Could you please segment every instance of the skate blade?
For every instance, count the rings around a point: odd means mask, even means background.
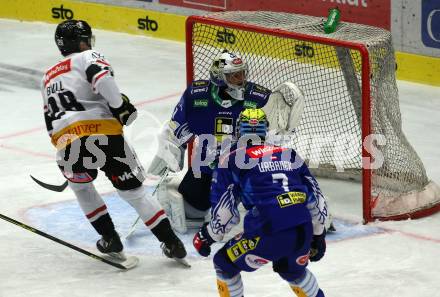
[[[191,266],[187,261],[185,258],[175,258],[175,257],[171,259],[175,260],[178,263],[186,268],[191,268]]]
[[[122,252],[120,253],[114,253],[104,254],[103,257],[112,262],[117,263],[123,266],[128,270],[133,268],[137,266],[139,262],[139,258],[135,256],[127,256],[123,253]]]

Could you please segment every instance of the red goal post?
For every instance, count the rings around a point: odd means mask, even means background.
[[[302,89],[306,98],[306,105],[301,123],[292,139],[291,144],[307,162],[316,175],[337,178],[360,180],[362,184],[362,204],[364,221],[383,220],[394,220],[426,216],[440,209],[440,187],[428,180],[422,163],[402,132],[396,82],[394,74],[395,64],[390,32],[370,26],[347,23],[342,23],[334,34],[325,35],[323,28],[323,22],[321,18],[293,14],[272,12],[225,12],[201,16],[190,16],[186,23],[187,84],[196,79],[205,79],[209,77],[208,69],[213,59],[224,48],[240,54],[248,63],[250,80],[272,89],[286,81],[292,81]],[[383,149],[383,167],[370,169],[370,165],[375,161],[370,152],[374,151],[374,146]],[[378,140],[370,137],[375,134],[384,135],[387,143],[381,146],[376,145]],[[312,144],[319,144],[322,150],[316,153]],[[316,138],[330,139],[329,143],[323,144]],[[355,143],[351,151],[346,145]],[[384,115],[388,108],[392,111]]]

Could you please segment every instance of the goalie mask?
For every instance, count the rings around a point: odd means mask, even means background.
[[[256,135],[260,137],[260,139],[264,140],[266,136],[268,130],[269,124],[267,120],[265,112],[261,109],[244,109],[240,114],[237,121],[236,131],[236,135],[237,139],[244,135]]]
[[[233,98],[237,100],[243,100],[244,88],[246,81],[248,71],[248,67],[246,63],[242,60],[240,56],[233,53],[231,53],[226,50],[224,50],[219,57],[215,58],[211,66],[210,71],[210,78],[212,82],[216,85],[220,87],[227,87],[226,92]]]
[[[59,24],[56,29],[55,34],[55,41],[62,55],[64,56],[81,51],[80,47],[80,43],[85,42],[91,49],[94,44],[94,37],[91,28],[86,21],[79,20],[68,20]]]

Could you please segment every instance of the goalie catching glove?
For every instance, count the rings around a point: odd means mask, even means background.
[[[123,102],[121,106],[117,108],[113,108],[109,106],[110,110],[115,118],[123,125],[129,125],[136,119],[137,115],[137,111],[135,107],[131,104],[129,99],[126,95],[121,93],[121,97]]]
[[[263,109],[270,124],[271,133],[280,134],[291,133],[299,126],[305,105],[305,98],[303,93],[296,84],[288,81],[276,87],[273,91],[267,103],[262,109]]]
[[[207,228],[208,223],[205,223],[195,235],[193,239],[193,245],[197,251],[201,256],[207,257],[210,255],[211,251],[211,245],[215,242],[209,234]]]

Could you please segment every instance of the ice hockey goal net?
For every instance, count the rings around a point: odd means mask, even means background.
[[[228,12],[216,13],[205,16],[192,16],[188,18],[186,32],[187,70],[187,81],[207,78],[213,58],[225,49],[238,53],[249,63],[249,80],[272,89],[286,81],[292,81],[300,87],[305,95],[305,108],[300,124],[290,142],[318,176],[361,180],[362,184],[363,221],[368,222],[376,219],[393,220],[426,216],[440,209],[440,188],[428,179],[422,162],[402,132],[398,94],[395,77],[395,59],[390,33],[383,29],[351,23],[341,23],[335,32],[330,34],[324,34],[322,18],[293,14],[261,11],[257,12]]]

